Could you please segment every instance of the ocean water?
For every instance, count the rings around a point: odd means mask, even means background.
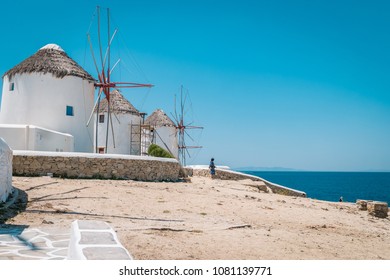
[[[338,201],[342,195],[344,201],[349,202],[356,202],[357,199],[363,199],[381,201],[387,202],[390,206],[390,172],[300,172],[270,171],[241,171],[241,172],[261,177],[274,183],[306,192],[308,197],[322,200],[333,201]]]

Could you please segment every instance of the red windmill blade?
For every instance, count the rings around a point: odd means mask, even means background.
[[[103,59],[103,50],[101,36],[101,25],[100,8],[98,5],[96,10],[98,22],[98,35],[99,51],[101,70],[99,67],[95,54],[90,34],[88,32],[87,36],[94,65],[97,72],[98,78],[97,82],[95,82],[94,86],[99,89],[98,97],[94,106],[87,124],[88,126],[93,114],[96,109],[96,126],[95,131],[96,135],[95,142],[95,152],[98,153],[98,126],[99,110],[101,94],[104,93],[108,104],[107,108],[108,112],[107,117],[107,125],[105,143],[105,153],[107,153],[108,141],[109,127],[111,126],[113,141],[115,148],[115,139],[111,116],[110,93],[112,89],[128,88],[153,87],[152,84],[129,82],[123,82],[111,81],[111,74],[113,70],[119,62],[120,60],[117,61],[111,69],[111,45],[118,31],[116,28],[112,35],[110,29],[110,11],[107,7],[107,45]]]

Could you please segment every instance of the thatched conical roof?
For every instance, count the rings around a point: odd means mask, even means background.
[[[130,114],[139,116],[140,112],[121,94],[118,90],[113,90],[110,94],[110,112],[118,114]],[[99,109],[99,113],[107,113],[108,111],[108,102],[106,98],[105,98],[100,102]],[[95,111],[95,113],[97,109],[96,107]]]
[[[74,76],[82,78],[87,80],[94,81],[94,78],[72,59],[68,56],[62,48],[57,45],[53,44],[48,44],[40,49],[33,55],[24,60],[20,63],[11,69],[6,72],[3,77],[7,75],[10,79],[16,74],[33,73],[41,73],[45,74],[50,73],[54,76],[58,78],[62,78],[66,76]]]
[[[151,125],[156,127],[160,127],[164,126],[173,127],[175,126],[174,122],[169,117],[163,110],[159,109],[157,109],[145,120],[145,124]]]

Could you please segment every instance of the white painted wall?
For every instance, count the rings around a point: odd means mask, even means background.
[[[13,150],[22,150],[64,152],[74,152],[74,139],[72,135],[58,132],[30,125],[0,125],[0,135],[9,145]]]
[[[12,191],[13,187],[12,186],[12,151],[5,141],[1,138],[0,139],[0,202],[5,202]]]
[[[170,151],[177,160],[178,158],[178,144],[176,134],[176,129],[177,128],[173,127],[163,126],[165,127],[155,127],[155,129],[158,135],[155,134],[155,144],[156,144],[165,149]]]
[[[94,95],[94,86],[93,82],[73,76],[67,76],[61,79],[57,78],[50,74],[32,73],[30,74],[17,74],[9,81],[8,76],[4,76],[0,117],[0,124],[24,124],[37,126],[59,132],[73,135],[74,139],[74,150],[78,152],[93,152],[93,125],[86,126],[89,116],[93,109]],[[66,116],[66,105],[73,106],[74,116]],[[10,83],[14,83],[14,90],[10,91]]]
[[[154,132],[150,130],[148,126],[142,128],[141,141],[141,155],[145,156],[149,154],[147,152],[150,145],[154,143]]]
[[[136,115],[128,114],[116,114],[116,116],[112,113],[110,118],[112,118],[112,124],[114,132],[114,140],[113,142],[113,137],[111,125],[111,120],[110,122],[108,140],[107,153],[112,154],[136,155],[140,155],[140,146],[137,150],[134,145],[132,154],[130,147],[131,143],[131,124],[135,125],[139,125],[141,121],[141,117]],[[108,118],[108,114],[104,112],[104,123],[98,123],[98,147],[105,147],[106,143],[107,122]],[[96,113],[94,117],[96,123]],[[140,139],[137,139],[137,140],[139,144]],[[96,130],[93,134],[96,135]],[[115,143],[115,148],[114,145],[114,141]]]

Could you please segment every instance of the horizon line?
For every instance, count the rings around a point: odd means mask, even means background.
[[[383,169],[361,170],[317,170],[297,169],[293,168],[277,167],[233,167],[232,170],[243,171],[263,171],[284,172],[352,172],[381,173],[386,173],[390,172],[390,170]]]

